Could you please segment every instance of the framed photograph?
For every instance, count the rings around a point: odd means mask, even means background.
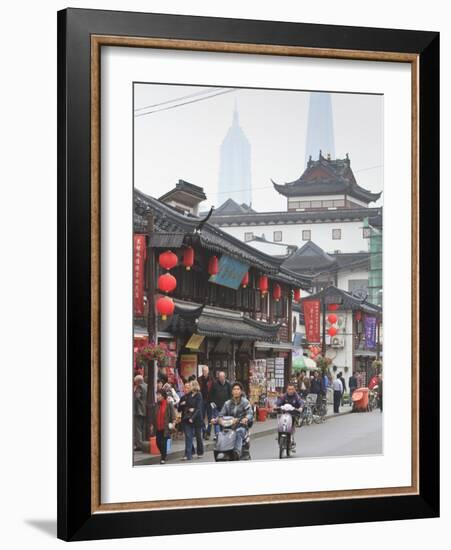
[[[78,540],[434,517],[439,515],[439,384],[438,367],[439,35],[433,32],[69,9],[58,13],[58,199],[59,203],[58,538]]]

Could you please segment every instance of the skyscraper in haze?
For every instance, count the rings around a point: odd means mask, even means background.
[[[230,197],[239,204],[243,204],[250,205],[252,201],[251,176],[251,146],[239,123],[239,117],[237,107],[235,104],[232,124],[227,133],[221,145],[220,152],[220,163],[219,182],[218,189],[219,193],[216,202],[217,206],[223,203]]]
[[[326,92],[311,92],[310,96],[305,158],[305,167],[311,154],[313,159],[318,159],[320,149],[326,158],[329,154],[332,159],[335,159],[334,134],[332,102],[331,94]]]

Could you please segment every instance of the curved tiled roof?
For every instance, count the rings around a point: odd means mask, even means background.
[[[375,315],[377,316],[382,314],[382,308],[374,304],[361,300],[349,293],[334,286],[330,286],[317,293],[300,300],[301,305],[305,301],[318,298],[321,299],[329,297],[339,296],[341,300],[341,304],[339,306],[338,310],[360,310],[365,313]]]
[[[231,339],[255,341],[254,340],[273,342],[277,340],[278,332],[280,328],[280,324],[270,324],[265,322],[254,320],[236,313],[229,313],[222,311],[215,311],[201,307],[194,309],[186,309],[177,305],[172,318],[166,329],[171,332],[185,333],[189,334],[193,333],[197,333],[201,335],[220,338],[227,337]]]
[[[218,227],[210,223],[203,223],[201,219],[197,217],[183,214],[171,207],[135,189],[134,196],[134,232],[147,232],[147,214],[152,213],[154,217],[154,228],[156,233],[164,233],[194,235],[199,239],[201,246],[214,252],[226,254],[265,272],[270,278],[304,288],[310,287],[310,277],[301,275],[282,266],[283,259],[268,255],[259,251],[227,233]],[[197,231],[199,224],[203,224],[201,231]]]
[[[325,159],[321,154],[317,161],[309,160],[306,170],[303,173],[298,179],[281,185],[272,181],[273,185],[277,192],[287,197],[300,196],[326,195],[338,193],[343,193],[367,203],[378,200],[382,193],[373,193],[359,186],[350,167],[350,162],[349,158],[341,159]]]

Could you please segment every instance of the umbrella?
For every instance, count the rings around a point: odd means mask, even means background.
[[[305,367],[310,370],[319,370],[319,368],[313,359],[312,359],[308,357],[304,357],[304,359]]]
[[[299,371],[306,368],[305,360],[306,358],[302,355],[302,351],[298,351],[296,349],[293,353],[292,366],[294,372]]]

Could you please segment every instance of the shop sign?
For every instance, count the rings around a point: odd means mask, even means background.
[[[180,358],[180,374],[182,378],[187,379],[193,375],[197,376],[197,354],[182,354]]]
[[[185,346],[185,347],[189,349],[198,350],[200,346],[205,338],[205,336],[196,334],[193,334],[188,341]]]
[[[218,272],[216,275],[212,275],[209,279],[210,282],[236,290],[240,287],[242,281],[245,274],[249,269],[249,264],[247,264],[232,258],[226,255],[222,255],[218,264]]]
[[[376,317],[367,315],[364,318],[364,324],[365,344],[367,349],[374,349],[376,346]]]
[[[134,277],[133,281],[134,289],[134,313],[137,315],[144,315],[144,269],[146,254],[146,250],[145,235],[139,234],[134,235]]]
[[[316,343],[320,343],[320,300],[304,300],[303,304],[305,325],[306,331],[306,339],[309,344]]]

